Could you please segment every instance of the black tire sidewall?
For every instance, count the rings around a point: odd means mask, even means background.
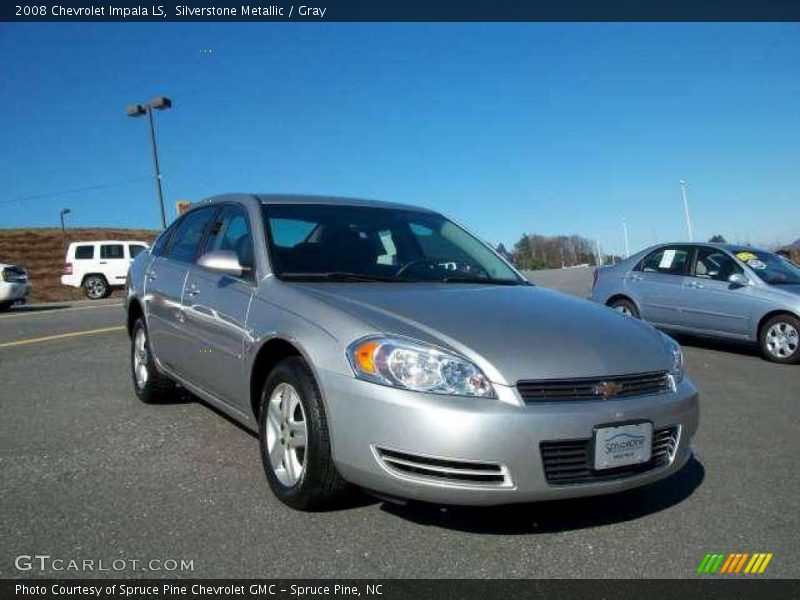
[[[157,378],[163,377],[156,367],[150,345],[150,341],[149,332],[146,326],[144,319],[140,318],[134,323],[131,333],[130,364],[131,379],[136,396],[144,403],[152,404],[161,401],[160,391],[157,388]],[[146,384],[141,388],[137,383],[134,365],[135,342],[137,333],[140,329],[144,329],[146,342],[148,353],[147,365],[148,373],[148,378]]]
[[[762,326],[759,336],[759,344],[762,355],[769,361],[781,364],[800,364],[800,346],[790,355],[786,357],[778,357],[769,352],[766,342],[767,333],[770,328],[777,323],[784,322],[788,323],[800,333],[800,320],[792,315],[788,314],[781,314],[771,318]]]
[[[262,391],[259,414],[259,443],[262,460],[266,476],[271,489],[280,500],[291,507],[302,510],[313,508],[320,493],[321,482],[326,469],[327,461],[331,461],[329,444],[326,436],[321,435],[323,429],[327,430],[326,418],[319,389],[308,366],[301,358],[293,357],[284,360],[276,365],[266,380]],[[269,399],[274,389],[281,383],[286,383],[294,387],[300,398],[306,421],[306,443],[303,472],[299,481],[291,487],[285,486],[277,477],[270,463],[267,436],[267,412]]]

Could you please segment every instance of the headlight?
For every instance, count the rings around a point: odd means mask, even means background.
[[[665,344],[670,354],[672,363],[671,365],[670,372],[677,386],[684,378],[684,359],[682,351],[678,343],[672,338],[662,333]]]
[[[348,348],[348,358],[357,377],[376,383],[415,391],[451,395],[494,397],[494,391],[491,384],[479,368],[465,359],[424,344],[403,339],[383,337],[373,337],[357,341]]]

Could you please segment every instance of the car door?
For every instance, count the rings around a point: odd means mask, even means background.
[[[733,274],[744,274],[744,271],[728,253],[720,248],[708,246],[699,246],[695,255],[690,273],[684,283],[685,297],[683,302],[685,326],[700,333],[711,333],[738,336],[746,336],[751,329],[751,319],[753,303],[752,291],[750,287],[729,283],[728,278]]]
[[[100,243],[100,259],[99,261],[100,269],[107,281],[112,286],[119,286],[124,284],[126,278],[129,265],[128,257],[126,256],[124,243]]]
[[[185,360],[193,381],[200,381],[203,388],[238,410],[249,411],[249,392],[243,359],[247,314],[255,289],[255,271],[252,232],[245,210],[237,204],[223,205],[215,218],[201,253],[226,250],[234,252],[245,269],[240,277],[212,271],[194,264],[189,271],[183,299],[185,327],[192,341],[184,346]]]
[[[216,212],[216,207],[204,207],[188,213],[173,225],[166,234],[168,238],[160,238],[154,249],[154,257],[145,273],[145,289],[144,298],[151,345],[154,354],[162,364],[181,375],[186,375],[186,366],[182,360],[183,348],[187,342],[187,336],[183,322],[182,297],[187,275],[206,232]],[[165,244],[159,243],[164,239]]]
[[[649,254],[625,276],[625,286],[638,303],[641,317],[646,320],[659,325],[680,327],[683,323],[682,304],[683,284],[686,278],[693,248],[688,245],[669,245],[657,248]]]

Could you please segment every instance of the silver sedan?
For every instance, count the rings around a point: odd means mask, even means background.
[[[644,250],[612,267],[600,267],[595,273],[591,298],[626,315],[643,318],[660,328],[672,331],[758,343],[765,358],[775,362],[800,364],[800,268],[780,255],[746,246],[715,244],[697,244],[677,243],[659,245]]]
[[[279,499],[298,510],[327,505],[352,484],[385,497],[453,504],[487,505],[613,493],[657,481],[678,471],[692,456],[691,441],[698,427],[698,391],[684,374],[682,352],[673,340],[650,326],[586,301],[533,286],[483,242],[440,214],[411,206],[360,200],[296,196],[230,195],[203,202],[181,216],[131,266],[125,302],[131,342],[131,370],[135,394],[144,402],[168,401],[176,382],[259,434],[261,453],[268,484]]]

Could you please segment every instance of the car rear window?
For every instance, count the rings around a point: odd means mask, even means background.
[[[101,250],[100,255],[101,259],[120,259],[124,258],[124,248],[122,244],[105,244],[101,246]]]
[[[94,258],[94,245],[82,245],[76,247],[75,252],[75,259],[81,260],[90,259]]]

